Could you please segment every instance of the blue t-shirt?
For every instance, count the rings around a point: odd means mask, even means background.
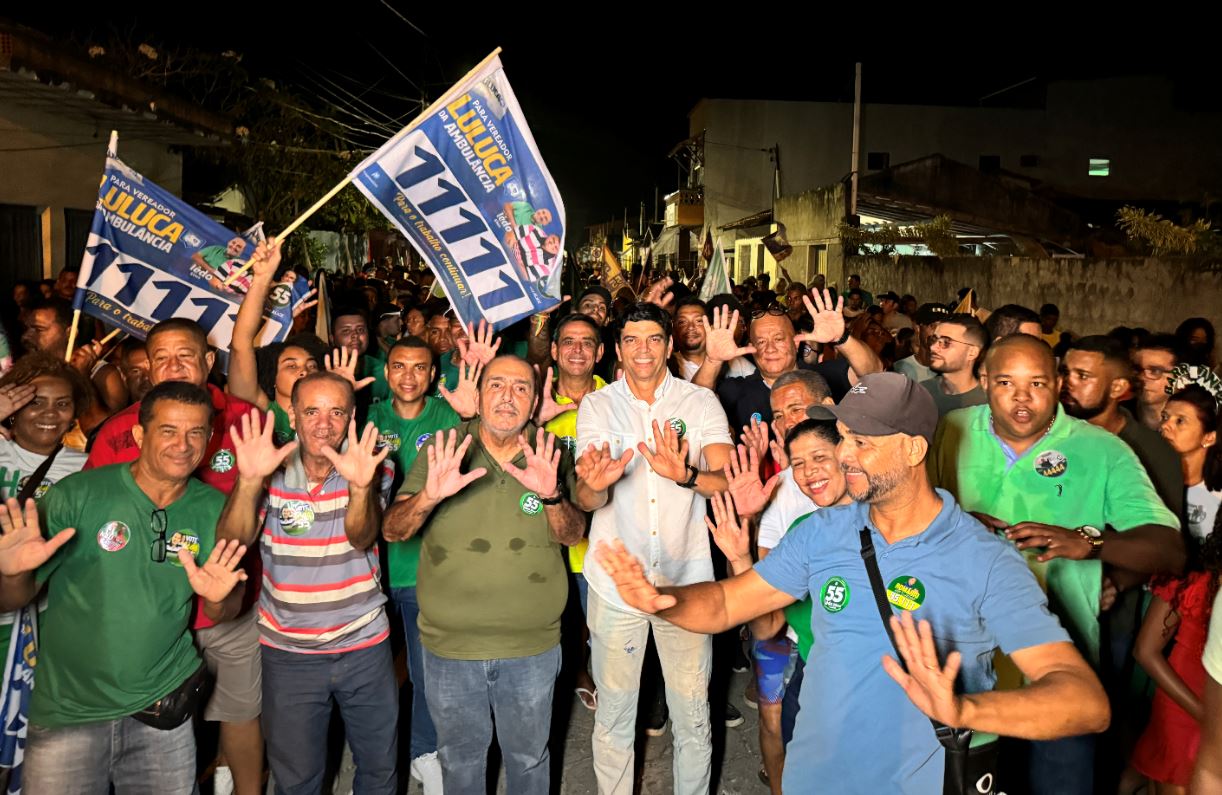
[[[959,508],[948,491],[938,490],[943,509],[923,532],[889,545],[868,519],[869,505],[856,503],[817,511],[787,535],[755,569],[768,584],[800,600],[810,594],[814,603],[810,625],[816,641],[807,662],[798,723],[786,756],[783,789],[794,792],[851,781],[856,792],[897,792],[924,795],[942,790],[944,754],[928,719],[911,702],[880,665],[883,655],[895,655],[881,623],[861,553],[859,530],[869,525],[882,577],[895,615],[906,609],[914,611],[913,619],[930,621],[941,661],[954,649],[963,655],[957,689],[965,694],[992,690],[995,679],[992,662],[995,647],[1007,652],[1070,639],[1048,608],[1046,597],[1020,554]]]

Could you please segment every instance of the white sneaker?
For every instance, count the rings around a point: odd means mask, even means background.
[[[411,776],[422,783],[424,795],[443,795],[442,769],[436,751],[419,756],[412,760],[410,767]]]
[[[228,766],[219,766],[214,770],[213,781],[213,790],[216,795],[233,795],[234,791],[234,783],[231,771]]]

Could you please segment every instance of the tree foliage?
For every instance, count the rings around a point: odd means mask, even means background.
[[[1126,205],[1117,212],[1118,225],[1125,233],[1130,241],[1149,248],[1154,255],[1217,255],[1222,249],[1217,236],[1207,220],[1198,220],[1187,226],[1181,226],[1155,213]]]
[[[952,257],[960,253],[957,240],[951,229],[952,219],[946,215],[939,215],[928,222],[904,226],[889,224],[873,229],[851,226],[845,223],[840,223],[839,232],[843,245],[847,248],[859,249],[869,247],[872,254],[892,254],[898,245],[924,245],[938,257]]]
[[[247,67],[241,54],[231,51],[216,53],[182,46],[143,41],[132,31],[112,31],[102,40],[82,44],[89,57],[127,75],[158,86],[213,113],[233,120],[233,138],[218,145],[194,146],[188,154],[203,169],[194,169],[211,200],[227,189],[234,188],[244,197],[247,215],[264,222],[269,235],[284,227],[346,176],[357,163],[384,140],[383,129],[369,131],[341,119],[332,106],[312,92],[253,74]],[[337,231],[360,231],[388,226],[384,218],[353,186],[348,186],[309,220],[309,228]]]

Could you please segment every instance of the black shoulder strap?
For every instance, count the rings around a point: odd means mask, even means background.
[[[34,493],[45,477],[58,453],[63,447],[62,442],[53,450],[32,474],[27,478],[24,486],[16,497],[18,504],[24,506],[25,502],[33,497]]]
[[[861,553],[870,582],[877,609],[887,635],[895,652],[897,661],[902,667],[906,667],[902,656],[898,648],[889,620],[893,615],[878,565],[869,527],[865,527],[860,531]],[[948,749],[960,751],[970,743],[971,730],[957,730],[931,718],[929,719],[941,744]]]

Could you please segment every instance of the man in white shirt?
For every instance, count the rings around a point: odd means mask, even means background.
[[[585,397],[578,412],[575,504],[593,515],[589,542],[619,540],[645,563],[646,576],[658,585],[680,585],[713,580],[708,533],[704,523],[707,496],[727,488],[723,470],[733,447],[725,413],[713,392],[669,375],[666,363],[672,352],[670,318],[659,306],[641,303],[630,309],[623,318],[615,348],[624,373],[620,380]],[[633,791],[635,724],[641,667],[649,633],[652,629],[666,684],[666,697],[673,724],[675,765],[674,793],[681,795],[709,792],[711,771],[711,736],[708,702],[711,649],[710,637],[685,631],[627,606],[601,564],[590,560],[584,568],[589,587],[588,622],[591,636],[593,672],[599,695],[593,735],[593,762],[602,795],[627,795]]]

